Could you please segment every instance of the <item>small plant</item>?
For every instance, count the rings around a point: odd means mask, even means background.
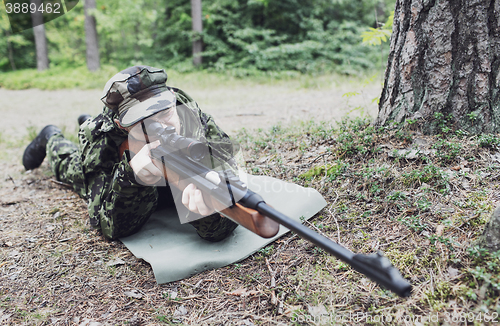
[[[443,281],[436,284],[435,288],[430,291],[427,291],[425,294],[431,305],[435,305],[436,303],[440,301],[447,300],[448,298],[451,294],[451,286],[449,282]]]
[[[370,27],[368,31],[366,31],[361,34],[363,41],[363,43],[368,44],[373,46],[380,45],[384,42],[388,41],[392,33],[392,28],[394,16],[394,10],[388,18],[384,25],[378,28],[374,28]]]
[[[448,238],[441,236],[433,235],[429,235],[428,238],[432,245],[435,245],[436,242],[439,242],[445,245],[450,251],[454,251],[454,246],[453,248],[452,240]]]
[[[271,246],[268,246],[259,250],[259,253],[263,256],[265,257],[270,256],[274,249],[274,245],[269,245]]]
[[[392,191],[387,197],[388,200],[394,201],[406,199],[406,193],[401,191]]]
[[[494,135],[490,134],[485,134],[487,135],[480,135],[478,139],[478,145],[479,147],[488,148],[492,148],[494,149],[499,147],[500,143],[500,138]]]
[[[475,122],[477,119],[479,115],[479,112],[475,111],[476,112],[473,112],[466,114],[469,119],[471,122]]]
[[[399,219],[397,220],[415,232],[420,233],[429,227],[428,226],[428,225],[423,222],[421,222],[423,221],[417,217],[419,216],[405,216],[398,218]]]
[[[476,245],[471,247],[467,250],[470,256],[473,258],[475,266],[469,269],[469,273],[474,276],[476,280],[483,281],[489,284],[493,288],[498,291],[500,290],[500,251],[496,251],[492,252],[486,248]]]
[[[433,185],[440,190],[448,190],[450,187],[449,182],[449,178],[445,172],[440,168],[432,164],[430,164],[425,166],[422,170],[413,170],[409,172],[402,175],[404,184],[408,186],[413,186],[417,187],[424,183]]]
[[[469,132],[465,131],[466,130],[458,129],[460,130],[456,130],[455,135],[456,133],[457,137],[461,138],[466,137],[469,135]]]
[[[160,322],[170,324],[170,317],[169,317],[165,315],[156,315],[156,319]]]
[[[408,143],[412,141],[412,137],[410,133],[407,130],[401,129],[395,133],[395,138],[403,142],[408,142]]]
[[[428,211],[432,205],[432,202],[424,198],[420,198],[415,202],[415,206],[422,211]]]
[[[370,192],[371,193],[375,195],[380,194],[383,190],[383,188],[378,184],[375,183],[371,185]]]
[[[378,150],[375,146],[376,141],[375,141],[378,136],[379,130],[370,125],[370,119],[363,119],[357,118],[355,119],[344,119],[340,122],[339,135],[337,139],[339,155],[347,157],[358,155],[364,155],[372,153],[374,154],[378,152]]]
[[[450,142],[446,141],[443,139],[434,144],[432,147],[437,150],[436,151],[436,156],[443,164],[446,163],[450,163],[450,162],[455,160],[455,159],[462,151],[462,145],[458,143]]]
[[[443,134],[448,134],[452,131],[451,124],[452,126],[453,116],[450,114],[447,116],[440,112],[435,112],[434,115],[434,119],[433,123],[437,129],[437,131]]]
[[[38,132],[37,127],[31,125],[27,127],[27,138],[29,142],[30,142],[36,138],[38,134]]]

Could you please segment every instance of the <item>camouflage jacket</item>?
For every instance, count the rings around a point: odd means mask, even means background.
[[[142,185],[137,182],[133,171],[129,164],[129,153],[120,154],[119,146],[129,137],[127,133],[115,124],[114,119],[119,118],[109,108],[105,107],[102,113],[92,119],[87,120],[80,128],[79,137],[85,191],[91,225],[96,228],[100,228],[105,236],[112,239],[129,235],[139,230],[156,208],[158,200],[158,192],[156,187]],[[229,159],[232,155],[232,145],[228,136],[215,123],[212,117],[202,112],[195,101],[188,95],[179,89],[171,88],[175,93],[177,98],[177,109],[181,122],[181,135],[200,139],[205,137],[213,148],[217,148],[226,154]]]

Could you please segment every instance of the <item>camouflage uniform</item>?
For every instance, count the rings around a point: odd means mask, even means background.
[[[114,119],[118,119],[118,114],[106,106],[102,113],[82,124],[79,133],[79,147],[66,139],[61,135],[52,136],[47,145],[47,155],[53,172],[58,180],[72,184],[75,191],[88,202],[88,211],[91,225],[96,228],[100,228],[105,236],[112,239],[127,236],[138,231],[160,204],[174,204],[167,187],[143,186],[137,182],[133,171],[129,164],[130,153],[126,151],[120,156],[119,146],[128,138],[128,133],[115,124]],[[232,145],[227,135],[218,127],[210,116],[202,112],[194,100],[181,90],[169,87],[175,94],[181,126],[181,135],[195,138],[206,137],[211,146],[231,156]],[[200,237],[210,241],[218,241],[226,237],[236,228],[237,224],[217,213],[189,223],[195,227]]]

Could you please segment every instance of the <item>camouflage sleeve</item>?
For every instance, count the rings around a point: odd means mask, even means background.
[[[234,159],[239,149],[237,143],[232,141],[227,134],[218,127],[213,120],[212,121],[210,116],[207,123],[206,136],[212,150],[212,166],[216,167],[219,166],[225,169],[231,169],[235,174],[237,170],[236,162]]]
[[[126,153],[120,158],[118,147],[111,138],[106,136],[105,128],[94,120],[88,120],[81,128],[79,134],[82,158],[82,165],[85,178],[85,185],[88,203],[88,209],[91,225],[102,230],[105,237],[113,239],[129,235],[137,231],[145,223],[156,207],[157,199],[157,191],[155,187],[146,187],[137,183],[133,172],[128,162]]]

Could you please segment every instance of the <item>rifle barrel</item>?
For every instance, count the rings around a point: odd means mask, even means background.
[[[151,151],[152,156],[158,159],[183,178],[194,178],[193,181],[198,181],[197,186],[207,191],[218,200],[229,207],[234,199],[247,208],[251,208],[293,231],[303,238],[307,240],[347,263],[356,270],[402,297],[408,297],[411,293],[411,285],[402,277],[397,269],[391,264],[389,260],[380,253],[368,255],[356,254],[331,240],[283,214],[265,203],[261,196],[248,189],[239,179],[233,180],[234,184],[222,182],[227,189],[219,188],[209,181],[204,179],[205,175],[212,170],[195,161],[191,160],[188,155],[179,155],[179,150],[174,147],[169,146],[169,142],[164,141],[161,146]],[[226,195],[229,189],[230,198]],[[214,187],[221,191],[214,191]]]
[[[290,218],[263,202],[257,204],[256,210],[263,215],[267,216],[296,233],[300,236],[316,245],[336,257],[351,265],[354,269],[387,288],[402,297],[408,297],[411,293],[411,286],[399,273],[395,267],[393,267],[387,259],[379,254],[374,256],[356,254],[302,224]]]

